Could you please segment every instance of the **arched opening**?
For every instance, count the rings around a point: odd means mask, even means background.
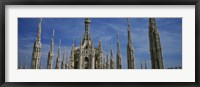
[[[89,69],[89,58],[87,57],[85,57],[84,63],[84,67],[85,69]]]

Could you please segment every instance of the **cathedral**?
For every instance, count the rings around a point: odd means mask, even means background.
[[[112,47],[110,49],[110,57],[109,59],[108,54],[103,54],[102,44],[101,40],[99,40],[98,45],[98,47],[94,47],[93,39],[91,38],[90,29],[90,22],[91,24],[90,18],[85,18],[84,25],[85,23],[85,31],[83,36],[81,36],[80,43],[78,47],[75,47],[75,45],[74,40],[71,49],[71,53],[69,56],[69,61],[68,59],[68,55],[66,55],[66,48],[64,51],[63,56],[61,56],[61,47],[60,49],[61,44],[61,40],[60,40],[58,49],[57,50],[57,55],[59,56],[54,57],[54,30],[52,31],[52,35],[51,39],[50,48],[48,55],[46,68],[49,69],[122,69],[122,58],[120,50],[120,41],[118,32],[116,35],[117,39],[117,45],[117,49],[116,58],[114,58]],[[159,33],[157,28],[155,18],[149,18],[149,32],[150,52],[152,69],[164,69],[162,54],[162,52]],[[42,26],[41,28],[42,23],[42,19],[41,17],[38,26],[38,28],[36,40],[33,47],[32,56],[31,69],[41,69],[41,48],[42,50],[41,36]],[[128,17],[127,22],[127,27],[128,27],[127,31],[128,37],[127,48],[127,68],[130,69],[135,69],[135,63],[134,58],[135,60],[134,53],[134,48],[132,43],[131,32],[131,27],[130,20]],[[144,68],[141,61],[141,69],[147,69],[146,63],[146,59]],[[54,68],[53,66],[53,62],[54,58],[56,58],[56,63]],[[21,66],[20,64],[20,68],[24,68]]]

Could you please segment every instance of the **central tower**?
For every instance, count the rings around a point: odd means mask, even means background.
[[[78,65],[78,67],[76,68],[83,69],[94,69],[95,67],[95,49],[93,44],[92,41],[90,34],[90,22],[91,24],[90,18],[85,18],[85,22],[84,20],[85,26],[85,31],[83,39],[80,41],[80,45],[79,49],[75,49],[77,50],[72,52],[75,52],[77,54],[78,52],[78,55],[73,55],[76,56],[80,56],[76,59],[74,59],[74,63],[76,63],[73,65]],[[77,63],[79,64],[76,64]]]
[[[84,40],[91,41],[90,32],[90,22],[91,22],[89,18],[85,18],[85,33]]]

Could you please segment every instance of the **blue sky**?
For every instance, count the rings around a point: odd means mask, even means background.
[[[48,53],[50,49],[51,37],[53,29],[55,30],[54,47],[54,57],[53,66],[55,67],[56,60],[59,41],[60,39],[62,40],[61,47],[61,55],[65,47],[67,47],[67,55],[69,61],[69,57],[73,39],[76,41],[76,46],[79,46],[81,35],[83,35],[85,30],[84,25],[84,18],[43,18],[42,23],[42,32],[41,36],[42,50],[42,67],[46,69],[47,63],[47,59]],[[115,59],[116,61],[117,43],[117,33],[119,33],[121,49],[122,61],[122,68],[127,68],[127,18],[91,18],[91,27],[90,29],[91,35],[94,41],[95,47],[99,46],[98,45],[98,40],[101,39],[102,41],[102,45],[104,53],[108,53],[107,50],[110,50],[110,46],[112,45],[112,47]],[[163,59],[165,68],[176,66],[182,66],[182,18],[156,18],[157,25],[160,35],[161,43],[163,54]],[[135,62],[136,68],[141,68],[141,59],[144,65],[144,60],[146,60],[147,68],[151,68],[149,45],[148,29],[149,23],[148,18],[131,18],[130,21],[131,25],[131,29],[132,39],[134,49],[135,57]],[[39,21],[39,18],[18,18],[18,64],[22,62],[23,66],[27,57],[27,65],[30,66],[31,64],[33,45],[36,39],[36,35]],[[110,52],[108,55],[110,56]]]

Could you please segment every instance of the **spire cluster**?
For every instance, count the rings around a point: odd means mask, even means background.
[[[91,24],[90,18],[85,18],[85,32],[83,37],[81,37],[80,42],[80,47],[76,47],[76,44],[74,38],[71,49],[71,53],[69,56],[69,60],[68,62],[67,47],[63,51],[63,57],[61,61],[61,39],[60,39],[57,53],[56,64],[55,69],[102,69],[122,69],[122,58],[120,48],[120,36],[118,32],[116,36],[118,38],[116,39],[117,43],[116,63],[115,65],[115,61],[112,48],[112,42],[110,45],[110,59],[108,56],[108,52],[104,53],[103,52],[101,39],[99,39],[98,46],[96,49],[94,46],[94,41],[90,34],[90,22]],[[149,33],[150,49],[151,57],[152,69],[162,69],[164,68],[163,64],[162,51],[160,41],[159,33],[156,24],[155,18],[150,18],[149,21]],[[32,60],[31,68],[34,69],[39,69],[43,68],[41,62],[41,50],[42,46],[41,41],[42,19],[42,18],[40,18],[38,26],[37,37],[33,47]],[[127,18],[127,31],[128,35],[127,50],[127,65],[128,69],[134,69],[135,67],[135,57],[133,44],[131,34],[131,27],[130,18]],[[47,65],[47,69],[53,69],[54,51],[54,34],[55,32],[53,28],[52,33],[50,48],[48,55]],[[144,62],[144,67],[142,61],[141,62],[141,69],[145,68],[146,70],[147,68],[146,59]],[[23,68],[21,63],[19,68]],[[27,61],[24,67],[25,69],[27,66],[26,67]]]

